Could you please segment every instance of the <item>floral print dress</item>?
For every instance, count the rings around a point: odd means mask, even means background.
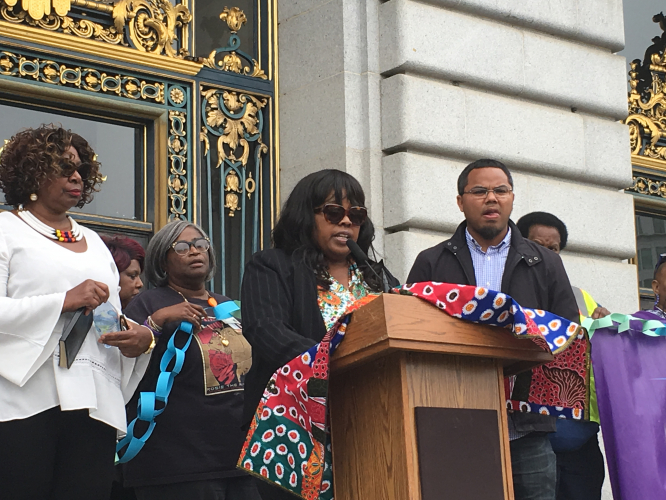
[[[335,324],[344,314],[348,307],[355,301],[368,295],[367,286],[363,279],[363,276],[355,263],[350,265],[349,270],[349,286],[346,288],[334,278],[330,276],[331,285],[329,290],[325,290],[320,287],[318,290],[318,303],[327,331],[331,329]]]

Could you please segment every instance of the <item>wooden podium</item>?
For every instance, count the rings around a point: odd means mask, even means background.
[[[333,356],[329,391],[334,471],[335,500],[513,500],[513,494],[503,377],[552,360],[552,356],[527,339],[519,339],[503,329],[475,324],[451,317],[419,298],[399,295],[384,294],[354,313],[344,340]]]

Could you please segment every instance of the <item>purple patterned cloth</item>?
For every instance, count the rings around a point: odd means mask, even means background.
[[[592,355],[601,425],[613,493],[615,500],[666,500],[666,337],[654,337],[643,334],[641,322],[632,321],[630,330],[617,334],[617,327],[596,329],[592,338]],[[664,321],[661,317],[650,311],[641,311],[631,316],[639,319]]]

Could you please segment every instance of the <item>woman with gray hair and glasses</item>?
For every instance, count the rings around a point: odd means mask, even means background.
[[[220,321],[212,317],[211,307],[231,299],[208,291],[205,286],[215,271],[214,251],[206,234],[199,226],[185,221],[173,221],[163,228],[151,239],[146,252],[145,266],[147,280],[156,287],[140,293],[125,310],[127,317],[150,328],[158,339],[150,365],[133,398],[127,407],[128,422],[136,418],[137,402],[140,391],[154,391],[161,371],[160,362],[170,340],[183,320],[194,325],[194,337],[186,352],[181,370],[175,377],[166,407],[156,420],[154,431],[137,456],[123,465],[124,485],[134,488],[138,500],[198,499],[203,500],[253,500],[259,498],[253,480],[235,467],[246,435],[241,430],[244,378],[251,365],[251,347],[242,335],[240,323],[234,319]],[[141,437],[145,428],[139,428],[139,421],[133,435]],[[175,344],[183,347],[183,337],[176,337]]]

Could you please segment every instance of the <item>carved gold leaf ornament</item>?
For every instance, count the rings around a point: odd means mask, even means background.
[[[232,162],[240,162],[244,168],[249,160],[250,147],[246,138],[259,134],[258,124],[259,120],[258,113],[267,103],[265,99],[261,101],[255,97],[230,91],[225,91],[220,95],[212,89],[203,93],[206,103],[206,124],[213,129],[222,129],[217,141],[218,157],[217,167],[221,166],[224,161],[228,159]]]
[[[224,207],[228,216],[232,217],[243,208],[242,196],[246,194],[249,201],[259,188],[255,176],[262,171],[263,156],[268,152],[268,148],[262,141],[263,122],[261,113],[269,101],[265,98],[259,98],[247,93],[212,88],[207,89],[202,85],[201,92],[204,102],[202,117],[204,124],[201,129],[200,138],[204,148],[204,155],[210,159],[210,150],[214,149],[218,160],[216,168],[224,167]],[[209,134],[218,137],[213,146],[209,139]]]
[[[206,156],[209,154],[210,146],[210,142],[209,142],[207,130],[205,126],[201,126],[200,137],[200,141],[204,143],[204,156]]]
[[[118,0],[113,6],[113,16],[115,29],[121,33],[128,28],[128,35],[134,48],[140,51],[159,54],[163,53],[170,57],[185,56],[185,53],[177,54],[173,47],[173,43],[176,38],[176,30],[191,22],[192,16],[187,6],[180,4],[175,5],[167,0]]]
[[[169,140],[168,144],[169,148],[168,156],[169,160],[169,174],[168,181],[169,191],[168,195],[169,201],[169,221],[176,220],[185,220],[187,217],[187,199],[188,195],[187,172],[186,166],[188,161],[187,157],[188,151],[187,144],[188,140],[187,135],[187,114],[181,110],[170,110],[168,114],[169,118]]]
[[[666,181],[653,179],[646,176],[633,176],[633,186],[627,189],[629,191],[633,191],[644,195],[655,196],[663,198],[666,198]]]
[[[258,61],[247,54],[239,50],[241,43],[237,33],[243,25],[247,23],[247,18],[243,11],[237,7],[230,8],[225,6],[224,10],[219,16],[221,20],[226,22],[232,34],[226,47],[219,48],[212,50],[207,58],[199,58],[203,65],[207,67],[249,76],[266,80],[269,78],[260,67]],[[243,66],[243,59],[250,63],[250,66]],[[219,54],[224,54],[220,60],[217,59]]]
[[[218,16],[221,20],[226,22],[228,26],[232,33],[235,33],[239,31],[243,25],[247,23],[247,18],[243,11],[240,8],[236,7],[229,8],[225,6],[223,12]]]
[[[175,87],[170,90],[170,97],[172,101],[176,104],[180,104],[184,101],[185,97],[184,92],[179,88]]]
[[[244,74],[252,77],[256,77],[264,80],[268,80],[268,76],[264,72],[259,66],[257,61],[254,59],[252,59],[253,67],[251,71],[249,67],[244,67]]]
[[[250,101],[245,103],[245,112],[236,119],[225,117],[223,134],[218,139],[218,168],[227,157],[232,161],[240,161],[243,166],[246,166],[249,156],[249,144],[245,138],[246,135],[254,135],[258,133],[257,124],[258,120],[257,113],[259,108],[255,102],[259,102],[254,98]],[[226,92],[223,94],[224,104],[229,103],[232,107],[226,106],[231,111],[237,111],[240,107],[238,103],[246,100],[245,96],[241,96],[241,100],[237,99],[237,94],[234,92]],[[241,147],[241,154],[237,157],[237,149]]]
[[[50,60],[28,57],[6,51],[0,51],[0,74],[21,78],[26,78],[56,85],[73,87],[93,92],[111,93],[122,97],[158,103],[164,103],[164,84],[159,82],[151,83],[140,81],[134,77],[121,75],[109,75],[90,68],[72,67]]]
[[[0,16],[6,21],[16,24],[25,23],[29,25],[51,31],[60,31],[67,34],[71,34],[83,38],[87,38],[117,45],[122,43],[123,39],[122,33],[117,33],[114,26],[105,27],[100,24],[90,21],[86,19],[76,20],[68,16],[61,16],[52,13],[39,19],[35,19],[29,15],[27,11],[14,7],[5,0],[5,3],[0,3]],[[98,4],[108,6],[107,4]]]
[[[53,9],[58,16],[64,16],[68,14],[71,8],[71,0],[52,0]],[[33,1],[35,0],[30,0]]]
[[[631,151],[633,155],[646,157],[666,162],[666,97],[665,93],[666,73],[664,50],[664,42],[661,38],[657,38],[654,44],[645,52],[650,56],[642,62],[638,59],[630,62],[629,81],[630,89],[628,99],[629,114],[624,123],[628,125]],[[653,21],[657,22],[658,16],[654,16]]]
[[[223,57],[222,61],[218,63],[219,67],[224,71],[228,71],[236,73],[241,73],[242,66],[242,62],[240,58],[235,52],[231,52]]]
[[[224,104],[227,110],[228,110],[232,113],[236,111],[240,110],[247,101],[247,97],[241,93],[240,97],[236,92],[227,92],[225,91],[222,95]]]
[[[125,84],[125,89],[131,94],[136,94],[139,89],[139,88],[134,82],[130,81]]]
[[[14,64],[7,56],[3,56],[0,60],[0,68],[5,72],[12,68]]]
[[[653,45],[646,50],[646,56],[643,61],[636,59],[630,63],[628,105],[630,111],[624,123],[628,126],[632,161],[637,166],[654,170],[658,178],[652,178],[641,169],[634,171],[633,186],[626,190],[653,197],[666,198],[666,181],[662,178],[666,165],[666,68],[664,54],[666,46],[666,36],[653,38]],[[662,13],[653,17],[653,22],[659,22],[661,28],[664,28],[664,17]]]
[[[239,178],[235,172],[232,169],[226,177],[225,191],[233,191],[239,193],[243,191],[239,186]]]
[[[176,136],[170,143],[171,148],[177,153],[179,153],[184,150],[184,148],[183,144],[180,139]]]
[[[51,15],[52,11],[59,16],[66,16],[69,12],[71,5],[70,0],[22,0],[21,5],[22,9],[27,12],[30,17],[35,20],[38,21],[47,16]],[[13,7],[17,5],[17,0],[5,0],[8,6]]]
[[[181,58],[189,55],[183,48],[176,52],[174,42],[179,38],[179,29],[191,23],[193,17],[185,4],[173,4],[168,0],[118,0],[112,5],[106,2],[97,0],[20,0],[0,0],[0,16],[6,21],[18,24],[22,23],[52,31],[57,31],[112,44],[130,45],[138,51]],[[73,5],[112,16],[113,24],[105,25],[86,19],[75,19],[69,16]]]
[[[99,82],[99,80],[94,74],[90,73],[85,77],[85,80],[86,84],[90,87],[97,85]]]
[[[240,210],[239,203],[239,196],[235,193],[226,193],[225,198],[225,208],[229,208],[229,216],[234,218],[235,211]]]
[[[226,176],[224,189],[225,193],[225,208],[229,208],[229,216],[233,218],[235,211],[240,210],[239,203],[239,196],[235,193],[242,193],[242,189],[240,187],[240,180],[235,171],[231,169]]]
[[[53,80],[57,75],[58,77],[58,71],[52,66],[47,66],[42,70],[43,74],[48,78],[46,79]]]

